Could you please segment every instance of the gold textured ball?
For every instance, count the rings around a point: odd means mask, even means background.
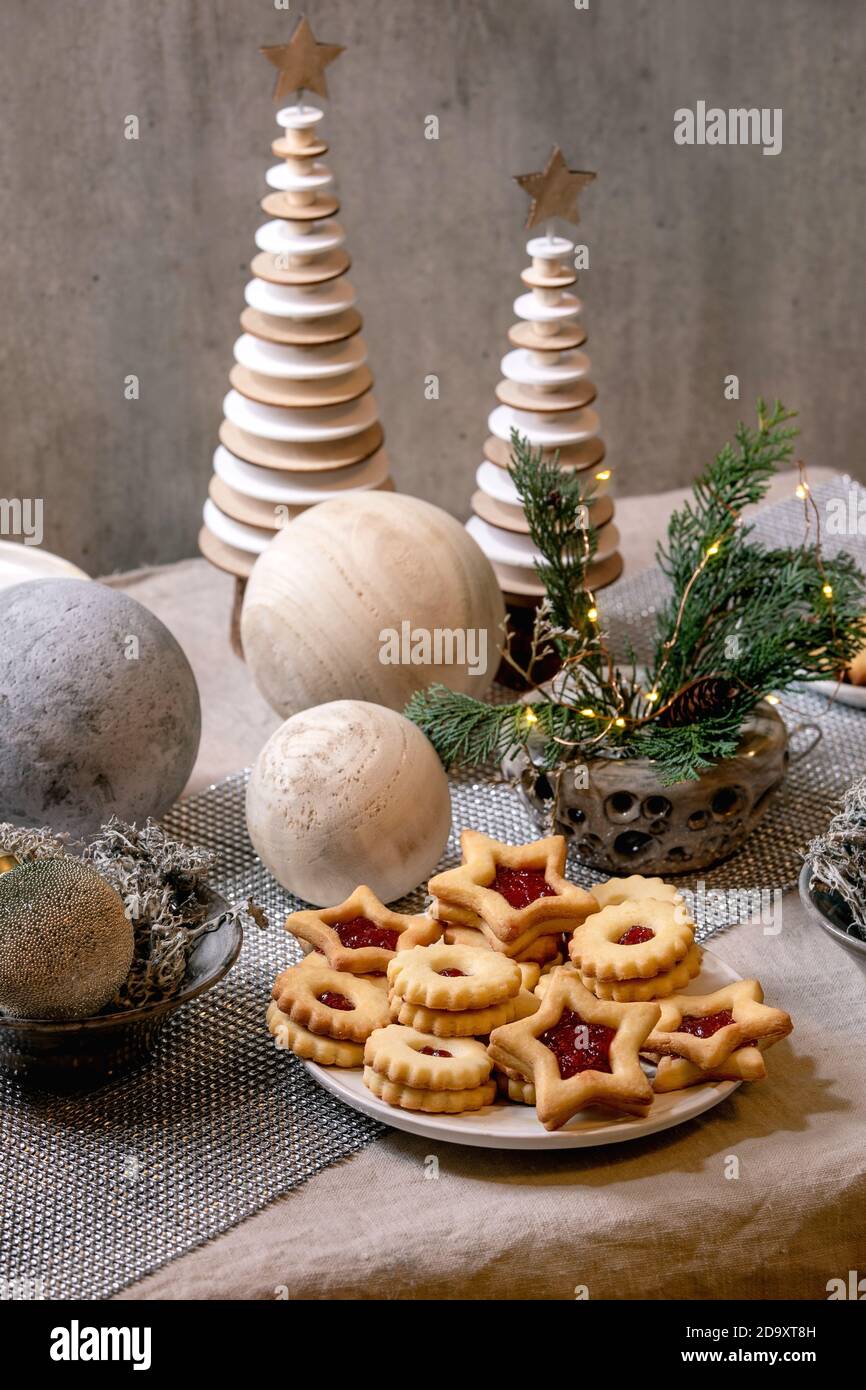
[[[361,884],[367,884],[385,903],[394,901],[423,883],[434,869],[445,847],[452,821],[447,777],[433,748],[421,731],[401,714],[378,705],[348,700],[328,703],[292,716],[274,733],[261,752],[252,771],[246,802],[247,829],[256,852],[282,885],[302,899],[317,906],[335,905]]]
[[[418,499],[387,493],[356,493],[312,507],[281,530],[256,562],[246,591],[241,622],[242,643],[248,666],[265,699],[283,718],[320,703],[347,697],[401,710],[415,691],[437,681],[461,692],[483,697],[494,679],[504,639],[504,606],[499,584],[490,562],[458,521],[437,507]]]

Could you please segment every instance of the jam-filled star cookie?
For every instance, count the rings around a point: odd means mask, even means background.
[[[388,966],[388,981],[391,992],[408,1003],[430,1009],[459,1011],[493,1007],[517,995],[522,985],[522,976],[518,964],[501,954],[484,949],[438,943],[401,952],[392,959]]]
[[[387,995],[381,988],[347,972],[340,972],[323,963],[319,966],[304,965],[292,967],[278,976],[273,988],[272,995],[280,1011],[309,1032],[334,1039],[363,1043],[375,1029],[385,1026],[389,1021],[389,1009]]]
[[[507,845],[476,831],[464,830],[461,836],[462,865],[434,876],[427,885],[440,920],[480,928],[495,948],[510,956],[518,955],[540,936],[551,936],[570,931],[598,907],[591,894],[564,879],[567,849],[564,836],[553,836],[520,846]]]
[[[330,966],[338,970],[358,974],[384,973],[397,951],[431,943],[441,936],[441,926],[428,914],[408,915],[394,912],[387,908],[367,886],[361,885],[343,902],[332,908],[304,910],[289,914],[285,927],[312,951],[321,952]]]
[[[790,1033],[794,1025],[787,1012],[763,1005],[763,992],[758,980],[742,980],[707,995],[676,995],[660,1001],[660,1017],[645,1045],[647,1052],[683,1057],[705,1071],[716,1070],[741,1048],[753,1048],[758,1044],[766,1048]]]
[[[532,1016],[493,1031],[487,1048],[497,1066],[512,1070],[535,1085],[537,1115],[547,1130],[558,1129],[583,1108],[594,1104],[630,1114],[645,1115],[653,1099],[653,1090],[640,1064],[639,1053],[660,1016],[660,1005],[653,1003],[622,1004],[598,1000],[585,988],[574,970],[563,968],[553,972],[540,1009]]]
[[[316,1035],[295,1022],[279,1008],[276,1002],[271,1002],[267,1011],[267,1024],[278,1048],[290,1051],[303,1059],[312,1061],[324,1066],[335,1066],[345,1068],[356,1068],[363,1064],[363,1044]]]
[[[583,975],[590,975],[600,980],[630,980],[654,977],[670,969],[685,958],[694,943],[694,925],[682,906],[650,899],[630,900],[597,911],[575,930],[569,944],[569,956]]]
[[[659,1058],[653,1088],[658,1093],[670,1092],[709,1082],[728,1080],[755,1081],[764,1079],[767,1073],[760,1048],[753,1046],[743,1046],[730,1054],[728,1058],[713,1068],[704,1070],[681,1056],[664,1056]]]

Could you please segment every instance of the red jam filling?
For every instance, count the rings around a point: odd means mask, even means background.
[[[342,945],[348,949],[357,949],[365,947],[379,947],[392,951],[396,949],[400,933],[396,930],[381,927],[362,916],[357,916],[349,920],[335,924],[334,928]]]
[[[734,1022],[731,1010],[723,1010],[714,1014],[706,1016],[697,1016],[685,1015],[675,1031],[695,1036],[699,1038],[709,1038],[721,1029]]]
[[[553,1052],[557,1059],[561,1078],[565,1080],[584,1071],[593,1070],[607,1073],[611,1072],[609,1052],[616,1030],[600,1024],[585,1023],[578,1014],[570,1010],[565,1010],[556,1024],[540,1035],[539,1041]]]
[[[546,881],[544,870],[536,869],[514,869],[500,865],[489,888],[498,893],[515,909],[521,909],[542,897],[555,896],[555,891]]]
[[[653,939],[655,934],[653,930],[643,926],[636,925],[631,927],[619,938],[617,944],[628,945],[640,944]]]
[[[326,991],[317,997],[319,1002],[333,1009],[344,1011],[350,1011],[355,1008],[354,1004],[345,996],[339,993]]]
[[[446,1050],[433,1048],[427,1044],[418,1051],[424,1055],[445,1058],[450,1058],[454,1055]]]
[[[456,968],[449,968],[438,972],[437,972],[440,976],[452,978],[455,977],[464,977],[466,972]]]

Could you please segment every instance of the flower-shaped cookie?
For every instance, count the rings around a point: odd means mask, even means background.
[[[630,900],[597,911],[575,930],[569,944],[571,959],[583,975],[591,975],[600,980],[628,980],[649,978],[669,970],[686,957],[694,942],[693,925],[682,906],[650,899]]]
[[[408,1003],[430,1009],[457,1011],[469,1009],[486,1009],[502,1003],[518,994],[522,984],[520,968],[515,962],[498,953],[484,949],[436,943],[428,947],[418,947],[395,956],[388,966],[388,980],[391,993]]]
[[[441,936],[440,925],[426,914],[414,915],[395,913],[387,908],[367,886],[361,885],[343,902],[332,908],[304,910],[290,914],[285,922],[286,929],[325,957],[329,965],[335,969],[356,974],[383,973],[397,951],[433,942]]]
[[[289,1051],[302,1058],[326,1066],[353,1068],[361,1066],[363,1061],[363,1044],[355,1042],[338,1040],[315,1034],[295,1022],[272,1001],[267,1010],[267,1021],[269,1030],[273,1036],[277,1047]]]
[[[707,995],[677,995],[660,1001],[660,1017],[645,1045],[646,1052],[684,1057],[705,1071],[716,1070],[739,1049],[761,1043],[768,1046],[790,1033],[793,1026],[790,1016],[783,1011],[763,1005],[763,992],[758,980],[742,980]]]
[[[589,890],[601,908],[620,904],[627,900],[641,901],[647,899],[670,902],[679,905],[684,903],[684,899],[675,886],[667,883],[659,877],[646,877],[636,874],[626,877],[614,877],[593,886]]]
[[[694,944],[682,960],[669,970],[649,978],[620,981],[601,980],[593,976],[581,974],[582,983],[600,999],[609,999],[618,1002],[642,1002],[658,1000],[683,990],[691,980],[700,973],[702,958],[701,948]]]
[[[598,907],[592,895],[563,878],[566,860],[565,837],[553,836],[520,846],[507,845],[476,831],[464,830],[460,838],[464,862],[458,867],[436,875],[427,886],[436,901],[436,910],[441,920],[451,918],[460,924],[479,927],[497,948],[510,956],[516,956],[540,936],[570,931]]]
[[[644,1115],[653,1098],[652,1088],[640,1065],[639,1054],[661,1013],[657,1003],[623,1004],[598,1000],[585,988],[574,970],[565,967],[553,972],[540,1009],[530,1017],[494,1030],[487,1047],[497,1066],[513,1071],[534,1084],[538,1117],[548,1130],[558,1129],[578,1111],[592,1104],[630,1113]]]
[[[336,971],[324,963],[320,966],[303,965],[290,968],[277,977],[272,994],[280,1011],[309,1032],[331,1038],[363,1043],[375,1029],[386,1025],[390,1019],[387,996],[383,990],[353,974]]]
[[[435,1113],[457,1113],[486,1105],[495,1097],[495,1082],[491,1080],[492,1060],[483,1045],[473,1039],[455,1038],[443,1039],[408,1027],[390,1025],[373,1033],[367,1041],[364,1051],[364,1084],[378,1097],[396,1107]]]

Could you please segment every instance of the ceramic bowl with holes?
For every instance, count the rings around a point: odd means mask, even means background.
[[[772,706],[762,701],[744,726],[736,754],[708,769],[696,779],[664,786],[650,760],[598,758],[563,770],[557,778],[536,768],[526,754],[505,764],[506,775],[517,776],[522,793],[540,825],[567,836],[582,862],[613,875],[694,873],[721,862],[739,849],[766,811],[784,779],[789,764],[810,753],[821,733],[809,725],[817,736],[805,750],[791,757],[786,725]]]
[[[182,987],[174,996],[138,1008],[73,1020],[27,1020],[0,1014],[0,1069],[24,1084],[52,1091],[86,1090],[103,1084],[142,1060],[151,1052],[164,1023],[178,1008],[215,986],[234,965],[242,945],[242,927],[230,918],[200,937],[191,954]],[[216,893],[211,893],[207,920],[215,922],[227,911],[228,903]]]

